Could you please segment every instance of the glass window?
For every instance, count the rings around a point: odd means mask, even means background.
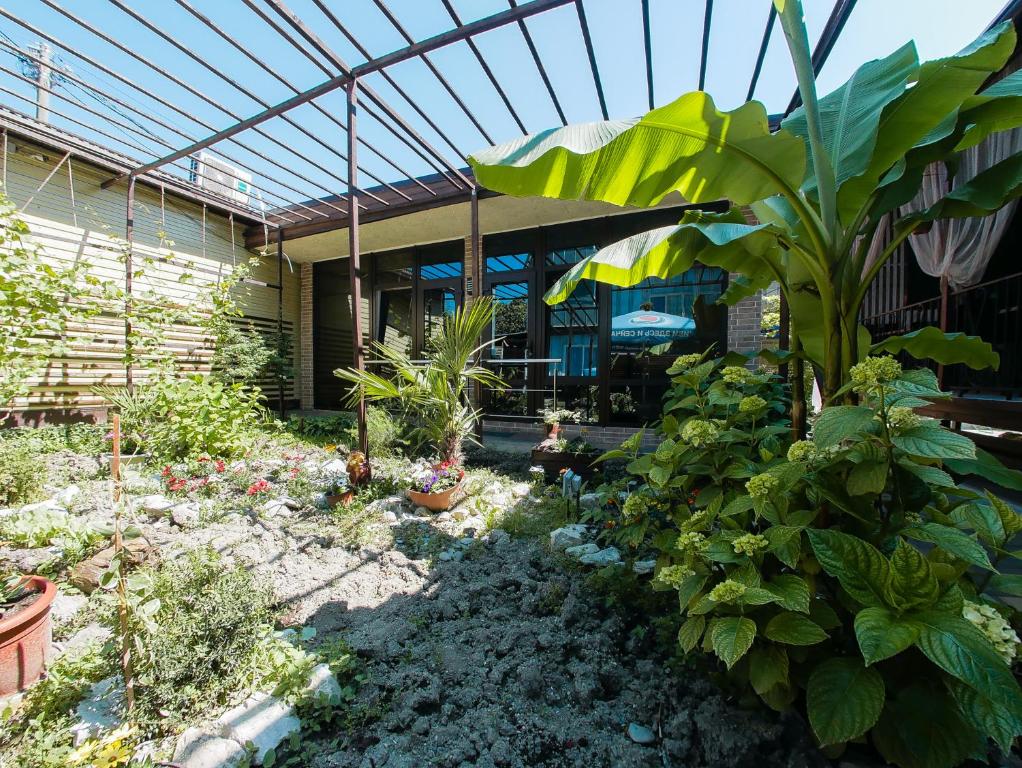
[[[726,308],[715,303],[726,286],[727,275],[720,269],[699,266],[670,279],[650,278],[631,288],[611,288],[610,371],[610,422],[615,423],[640,423],[657,418],[667,382],[666,370],[677,355],[703,351],[715,343],[718,353],[726,349]]]
[[[435,336],[438,331],[442,328],[445,316],[454,314],[457,308],[457,297],[453,289],[446,287],[428,288],[422,291],[424,330],[423,338],[427,341]]]
[[[419,267],[419,277],[424,280],[431,280],[461,277],[464,264],[460,261],[449,261],[445,262],[432,264],[424,264]]]
[[[580,412],[582,422],[593,423],[599,421],[599,386],[592,384],[573,384],[563,385],[558,381],[556,392],[556,402],[552,390],[544,396],[544,409],[568,409]]]
[[[503,255],[489,256],[486,257],[486,271],[490,274],[498,274],[502,272],[507,272],[527,269],[532,266],[532,253],[512,253]]]
[[[580,261],[596,253],[598,249],[596,245],[586,245],[582,246],[554,249],[548,252],[545,261],[546,266],[550,267],[563,266],[571,266]]]
[[[560,359],[560,363],[548,363],[548,373],[553,374],[555,370],[558,376],[582,376],[589,377],[597,375],[599,357],[598,348],[598,326],[597,287],[593,281],[586,280],[579,284],[570,297],[557,305],[547,307],[547,346],[546,357]],[[555,282],[560,274],[550,273],[547,277],[547,290]]]
[[[496,342],[489,347],[490,358],[519,359],[526,357],[528,348],[529,285],[528,281],[517,281],[491,285],[491,294],[494,300],[494,315],[491,326],[491,338]]]

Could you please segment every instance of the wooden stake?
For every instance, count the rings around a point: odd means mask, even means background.
[[[121,652],[120,663],[125,686],[125,695],[128,712],[134,709],[134,685],[130,651],[129,612],[121,521],[123,509],[120,452],[120,414],[113,414],[113,451],[111,468],[112,472],[115,521],[114,532],[114,560],[117,564],[118,574],[117,592],[118,598],[118,615],[121,638]]]

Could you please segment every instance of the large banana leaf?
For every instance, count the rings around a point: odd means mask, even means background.
[[[667,278],[685,272],[697,260],[703,264],[740,272],[759,290],[770,284],[772,275],[766,261],[778,258],[777,232],[770,224],[748,224],[737,210],[722,214],[707,214],[697,211],[686,212],[680,224],[659,228],[632,236],[606,247],[574,266],[553,285],[543,299],[549,304],[556,304],[566,299],[583,279],[590,279],[623,287],[632,286],[649,277]]]
[[[979,143],[990,134],[1022,126],[1022,70],[1017,70],[965,102],[961,110],[959,124],[964,127],[963,136],[955,148],[958,152]]]
[[[654,206],[672,191],[679,191],[690,203],[726,199],[740,205],[777,194],[794,194],[802,181],[806,163],[804,141],[784,130],[770,134],[766,111],[759,102],[750,102],[730,112],[718,112],[710,95],[694,91],[636,120],[581,124],[548,130],[474,153],[468,159],[478,182],[489,189],[517,196],[539,195],[552,198],[601,200],[619,205]]]
[[[1006,22],[990,30],[957,54],[921,64],[915,84],[885,108],[881,117],[871,160],[865,173],[844,183],[839,190],[839,208],[843,221],[856,213],[870,196],[880,178],[923,139],[935,140],[934,131],[944,125],[949,133],[955,126],[947,117],[954,114],[969,97],[973,96],[989,75],[1002,67],[1014,50],[1016,35],[1011,22]]]
[[[963,363],[973,369],[992,368],[996,370],[999,366],[1000,358],[989,343],[976,336],[969,336],[963,333],[945,333],[934,327],[927,327],[898,336],[888,337],[871,347],[871,354],[889,353],[896,354],[903,351],[917,359],[929,359],[944,365]]]
[[[883,59],[870,61],[862,65],[847,82],[819,100],[820,121],[824,146],[831,160],[838,185],[865,172],[870,163],[882,114],[885,107],[904,92],[909,81],[914,78],[920,66],[914,43],[909,43]],[[781,125],[792,132],[807,139],[809,135],[805,106],[794,111]],[[813,194],[816,189],[816,180],[811,155],[808,162],[807,176],[803,188]]]

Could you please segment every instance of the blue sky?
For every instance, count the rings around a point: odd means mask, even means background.
[[[149,100],[65,50],[57,49],[61,61],[76,76],[194,137],[235,122],[227,111],[245,117],[263,107],[140,25],[110,0],[60,0],[60,5],[194,86],[207,100],[184,91],[138,61],[80,29],[39,0],[17,0],[12,13],[183,108],[183,116]],[[821,93],[841,84],[860,62],[888,53],[909,39],[915,39],[923,59],[953,53],[976,37],[1002,7],[1003,0],[860,0],[820,77]],[[646,111],[646,97],[640,0],[584,0],[611,117],[630,117]],[[257,170],[256,182],[277,192],[266,196],[271,204],[343,191],[344,164],[337,155],[279,119],[265,129],[295,153],[249,131],[242,140],[285,167],[274,166],[235,146],[222,149]],[[769,0],[715,0],[706,88],[723,108],[734,108],[744,101],[769,7]],[[527,21],[569,122],[600,120],[599,107],[574,8],[568,5]],[[703,0],[651,0],[655,99],[659,105],[697,87]],[[121,0],[271,105],[294,94],[199,23],[173,0]],[[558,124],[557,116],[516,25],[479,36],[478,45],[530,132]],[[282,39],[239,0],[187,0],[297,87],[306,89],[326,79],[326,74]],[[497,143],[521,135],[502,102],[464,43],[429,54]],[[434,117],[460,151],[468,153],[488,143],[420,60],[392,66],[389,74]],[[328,4],[374,57],[402,47],[407,43],[370,0],[327,0]],[[795,81],[780,28],[776,25],[755,96],[772,112],[782,111],[793,93]],[[440,0],[388,0],[388,5],[416,41],[454,26]],[[362,118],[360,133],[413,176],[433,169],[368,116]],[[309,0],[289,0],[289,5],[336,51],[353,65],[364,59]],[[464,161],[376,74],[368,82],[419,131],[458,165]],[[187,140],[118,106],[119,115],[78,86],[65,84],[59,90],[124,123],[126,115],[179,148]],[[332,147],[345,151],[344,131],[309,105],[292,112],[293,119]],[[506,9],[508,0],[452,0],[464,23]],[[831,10],[833,0],[804,0],[811,43],[815,43]],[[404,174],[363,146],[359,157],[366,169],[391,182]],[[121,137],[124,130],[57,99],[53,108]],[[22,47],[38,40],[32,32],[7,19],[0,19],[0,31]],[[320,99],[320,106],[344,120],[344,97],[339,92]],[[0,87],[31,97],[31,87],[0,70]],[[22,111],[33,111],[27,102],[0,92],[0,101]],[[3,68],[18,71],[18,61],[5,48],[0,56]],[[55,115],[52,122],[82,135],[90,132]],[[167,150],[151,140],[129,138],[162,154]],[[114,148],[141,157],[145,153],[122,144]],[[114,141],[94,133],[91,138],[109,147]],[[287,189],[264,179],[272,176],[295,189]],[[327,174],[305,160],[325,166]]]

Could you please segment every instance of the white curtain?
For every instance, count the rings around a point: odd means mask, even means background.
[[[963,288],[980,282],[987,265],[1012,217],[1016,207],[1016,201],[1012,201],[995,214],[985,217],[936,220],[927,232],[912,235],[910,241],[920,267],[927,274],[934,277],[946,276],[952,289]],[[946,169],[943,163],[935,163],[927,168],[920,191],[915,198],[902,209],[903,213],[918,211],[931,205],[950,191],[972,179],[975,175],[1002,160],[1022,150],[1022,130],[1016,129],[991,135],[978,145],[963,152],[958,172],[949,190]]]

